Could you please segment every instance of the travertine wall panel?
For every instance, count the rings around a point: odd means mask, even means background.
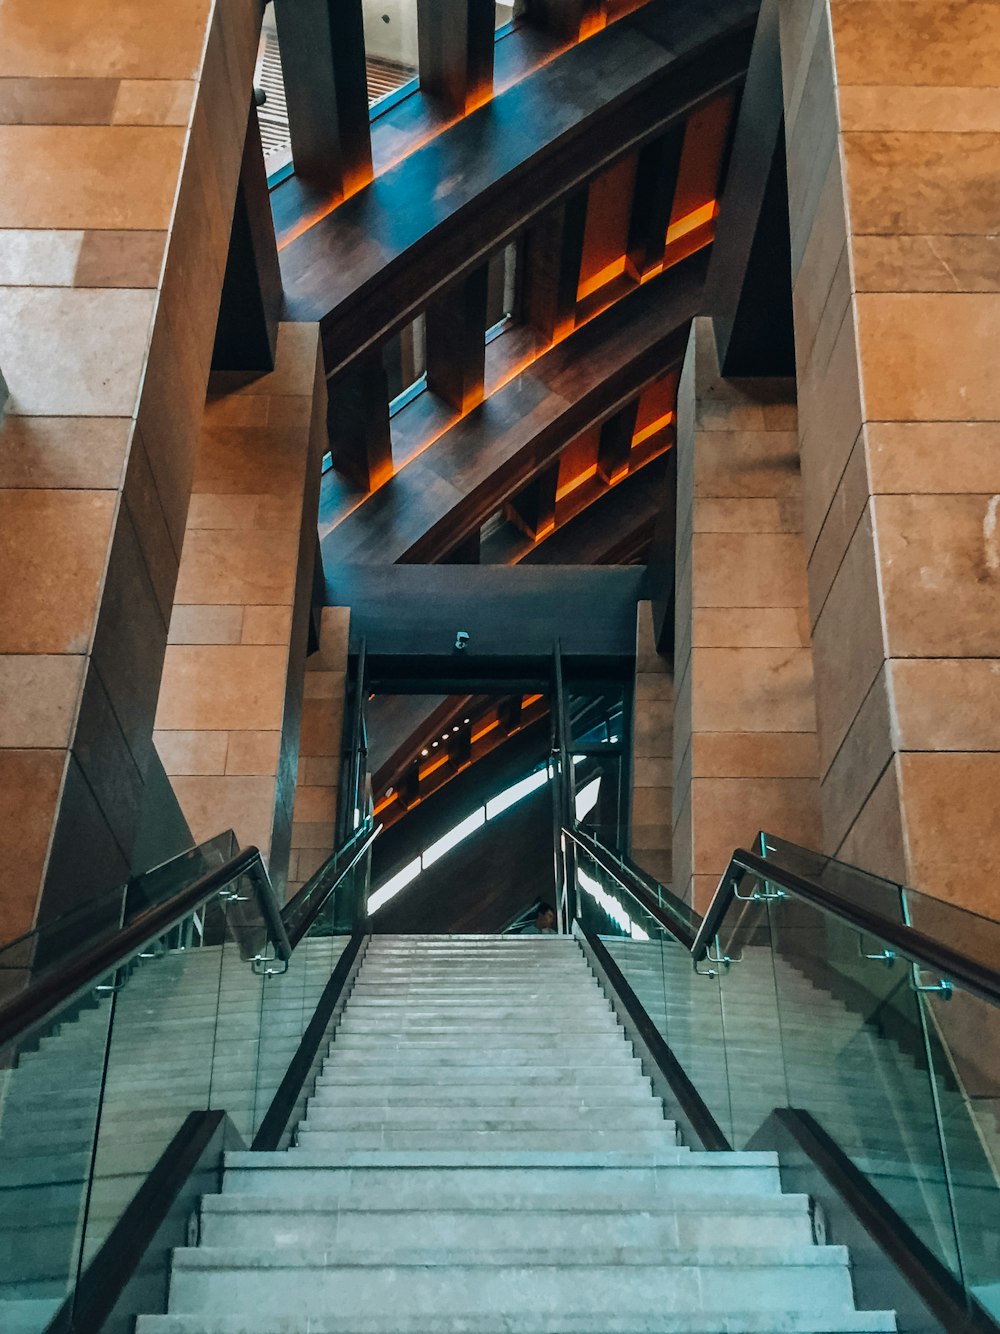
[[[25,820],[48,835],[30,840],[36,859],[18,875],[19,907],[0,923],[0,936],[25,928],[39,912],[52,914],[128,875],[151,751],[151,730],[225,263],[262,9],[259,0],[180,0],[163,23],[142,0],[6,0],[0,10],[0,173],[9,184],[0,197],[0,358],[10,390],[9,412],[0,427],[0,639],[17,664],[2,675],[16,722],[0,744],[0,790],[17,783],[27,755],[60,747],[60,781],[20,790]],[[75,660],[59,670],[34,659],[48,654]]]
[[[637,864],[664,885],[673,884],[672,842],[674,682],[667,663],[656,651],[651,603],[640,602],[637,614],[631,825],[631,853]]]
[[[674,666],[678,681],[674,731],[673,853],[676,890],[704,911],[735,846],[748,843],[761,828],[797,842],[814,845],[819,838],[816,719],[801,516],[794,389],[784,382],[722,380],[710,322],[697,321],[688,350],[679,394],[677,567],[679,571]]]
[[[1000,398],[993,351],[1000,328],[1000,101],[1000,12],[995,4],[968,0],[780,0],[804,506],[817,689],[825,840],[829,851],[995,915],[1000,912],[994,867],[1000,851],[1000,833],[982,801],[996,779],[1000,709],[1000,550],[996,533],[1000,486]]]
[[[156,719],[156,744],[192,833],[200,841],[231,825],[242,845],[256,844],[268,860],[272,879],[279,887],[284,883],[289,855],[309,606],[316,546],[316,515],[321,455],[324,449],[325,391],[317,325],[282,324],[279,332],[274,372],[256,377],[216,374],[210,380]]]

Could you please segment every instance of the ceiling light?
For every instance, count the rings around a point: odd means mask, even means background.
[[[421,756],[425,757],[429,755],[429,750],[425,747],[421,752]]]

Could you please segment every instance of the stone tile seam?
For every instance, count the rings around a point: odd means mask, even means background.
[[[853,730],[854,726],[865,707],[886,665],[887,660],[883,658],[873,676],[855,713],[845,729],[844,734],[824,772],[819,775],[820,788],[825,784],[845,745]],[[895,753],[895,741],[893,737],[892,745]]]

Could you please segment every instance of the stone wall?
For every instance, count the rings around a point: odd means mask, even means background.
[[[675,890],[703,912],[736,845],[748,846],[760,829],[813,848],[820,841],[813,678],[807,618],[794,386],[782,381],[722,380],[710,320],[695,321],[679,392],[678,415],[677,587],[675,643],[674,802],[673,860]]]
[[[0,937],[8,937],[127,877],[138,829],[153,723],[243,147],[262,6],[258,0],[182,0],[161,13],[143,0],[98,0],[78,5],[6,0],[0,8],[0,304],[0,360],[11,395],[0,428],[0,822],[7,832],[5,873],[0,891]]]
[[[255,377],[216,373],[210,380],[156,719],[155,742],[196,842],[233,827],[242,846],[254,844],[262,850],[277,888],[283,885],[288,867],[312,579],[316,550],[316,516],[321,459],[325,446],[326,392],[316,324],[281,324],[274,372]]]
[[[638,605],[634,712],[631,831],[631,855],[638,865],[662,884],[672,886],[672,797],[673,793],[672,740],[674,696],[673,679],[667,662],[656,652],[651,603],[642,602]]]
[[[781,42],[786,120],[802,468],[826,848],[846,859],[997,917],[1000,832],[994,810],[1000,783],[1000,389],[995,350],[1000,330],[1000,141],[995,92],[1000,78],[1000,7],[974,0],[781,0]]]

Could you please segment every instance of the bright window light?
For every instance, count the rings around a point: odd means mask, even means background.
[[[598,882],[581,870],[578,870],[578,883],[595,901],[612,920],[635,940],[648,941],[649,935],[632,920],[619,901],[605,891]]]
[[[375,891],[367,900],[367,910],[370,915],[376,911],[409,884],[421,873],[421,859],[418,857],[408,864],[399,872]]]
[[[481,806],[470,816],[461,822],[424,852],[422,858],[422,865],[425,870],[442,856],[456,846],[472,833],[483,825],[486,819],[484,810]]]
[[[513,785],[487,803],[485,810],[487,819],[492,819],[546,784],[549,779],[548,769],[544,768]]]
[[[598,775],[581,789],[576,795],[575,802],[576,817],[578,821],[583,820],[596,806],[598,799],[602,776]]]

